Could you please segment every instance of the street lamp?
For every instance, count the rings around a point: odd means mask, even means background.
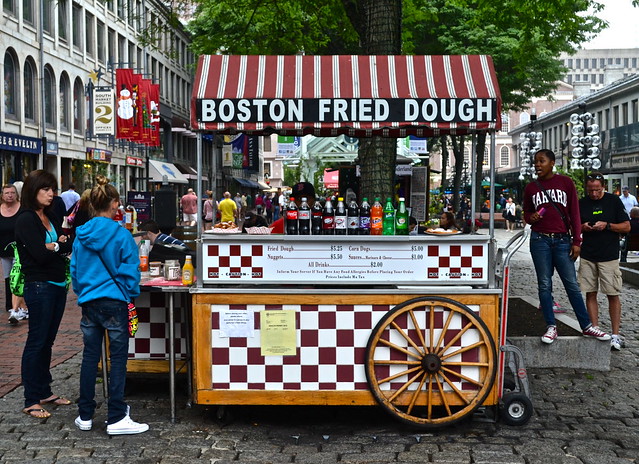
[[[534,173],[534,155],[542,146],[542,133],[533,131],[533,127],[536,120],[536,115],[532,113],[529,125],[529,131],[520,134],[520,173],[519,180],[524,180],[524,177],[528,175],[532,176]]]
[[[602,164],[599,158],[601,139],[599,135],[599,126],[596,122],[593,114],[589,112],[583,112],[582,114],[572,113],[569,120],[572,126],[570,144],[572,148],[571,157],[571,169],[584,169],[584,179],[586,178],[588,169],[598,170]],[[585,105],[580,103],[579,108],[585,111]]]

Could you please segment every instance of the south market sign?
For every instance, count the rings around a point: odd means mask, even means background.
[[[360,122],[392,123],[483,122],[495,122],[497,117],[497,100],[490,98],[439,98],[409,99],[395,98],[381,99],[364,98],[274,99],[254,98],[230,99],[196,99],[197,120],[201,123],[255,123],[310,122],[345,123]]]

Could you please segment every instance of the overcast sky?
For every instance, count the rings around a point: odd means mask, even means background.
[[[603,19],[609,22],[609,27],[600,34],[593,40],[587,43],[583,44],[583,48],[590,49],[613,48],[639,48],[639,9],[632,6],[631,0],[598,0],[605,5],[605,9],[598,15]]]

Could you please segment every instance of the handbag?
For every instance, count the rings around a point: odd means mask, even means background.
[[[13,295],[20,297],[24,296],[24,286],[25,278],[24,274],[21,269],[21,265],[20,258],[16,242],[10,242],[5,249],[10,246],[13,248],[14,255],[14,259],[12,267],[10,273],[9,278],[10,290]]]
[[[138,329],[138,317],[136,308],[134,302],[128,302],[128,330],[130,336],[134,336]],[[126,298],[126,295],[106,264],[103,259],[100,253],[98,253],[98,257],[99,257],[103,265],[109,274],[113,281],[119,289],[123,296]]]

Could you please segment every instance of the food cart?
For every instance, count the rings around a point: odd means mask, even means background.
[[[489,234],[406,236],[318,236],[202,234],[198,238],[197,285],[192,289],[193,401],[199,404],[236,405],[380,405],[400,420],[427,428],[449,425],[481,410],[500,408],[508,424],[525,423],[532,413],[524,370],[515,350],[505,349],[508,259],[527,237],[522,232],[504,249],[496,250],[493,238],[494,219],[491,213]],[[500,128],[501,100],[491,58],[484,56],[204,56],[199,59],[192,99],[192,126],[198,130],[198,174],[202,164],[202,132],[301,135],[330,136],[344,134],[356,137],[384,136],[388,137],[490,134],[491,175],[494,179],[495,131]],[[503,383],[508,365],[518,372],[510,378],[509,395],[504,395]]]

